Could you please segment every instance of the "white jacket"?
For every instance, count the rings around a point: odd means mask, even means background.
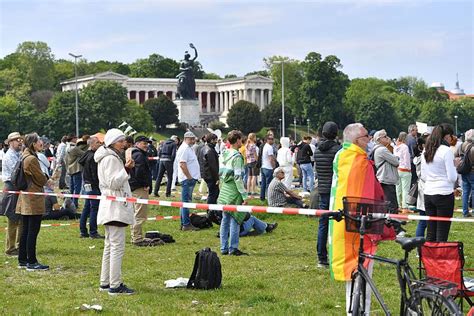
[[[277,160],[279,164],[280,167],[292,167],[294,163],[291,150],[289,148],[289,138],[287,137],[283,137],[280,139],[281,147],[278,151],[277,156]]]
[[[129,177],[126,171],[122,160],[114,150],[103,146],[98,149],[94,155],[94,159],[98,164],[98,174],[100,191],[102,195],[121,197],[132,197],[130,186],[128,181]],[[116,221],[131,225],[134,224],[134,208],[133,203],[108,200],[100,200],[99,208],[98,212],[97,223],[102,225],[112,221]]]

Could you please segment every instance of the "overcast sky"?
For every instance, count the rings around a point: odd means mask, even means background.
[[[362,77],[395,78],[402,76],[416,76],[429,83],[442,81],[448,89],[453,89],[458,72],[461,87],[468,93],[474,93],[474,28],[474,1],[377,0],[340,1],[336,0],[306,1],[231,1],[203,0],[189,1],[171,0],[167,1],[147,0],[50,0],[1,0],[0,30],[1,34],[0,57],[13,53],[18,44],[24,41],[44,41],[50,46],[56,58],[70,59],[68,53],[82,54],[89,61],[105,60],[129,63],[154,53],[179,60],[191,41],[197,47],[200,61],[206,72],[243,75],[248,72],[265,68],[262,58],[274,55],[280,55],[302,60],[312,50],[325,56],[331,54],[338,56],[350,78]]]

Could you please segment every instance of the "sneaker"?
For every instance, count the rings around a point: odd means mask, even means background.
[[[157,193],[152,194],[156,197],[160,197],[161,196]]]
[[[175,195],[171,195],[170,193],[170,195],[166,194],[166,198],[175,198]]]
[[[278,223],[268,223],[266,229],[265,229],[267,233],[269,233],[276,229],[278,227]]]
[[[463,214],[463,217],[466,218],[472,217],[473,216],[469,213],[465,214]]]
[[[233,252],[229,252],[229,255],[234,256],[249,256],[249,254],[243,252],[238,249],[234,250]]]
[[[5,252],[5,255],[11,257],[17,257],[19,254],[19,249],[14,249],[8,252]]]
[[[90,238],[93,239],[105,239],[105,236],[103,236],[99,234],[94,234],[96,235],[90,235]]]
[[[327,262],[322,261],[318,263],[317,266],[319,268],[325,268],[325,269],[329,268],[329,263]]]
[[[18,265],[18,269],[26,269],[27,267],[27,263],[25,262],[19,262]]]
[[[221,255],[229,255],[229,251],[228,250],[226,251],[221,251]]]
[[[109,285],[100,285],[99,290],[100,292],[109,291],[110,287]]]
[[[81,234],[80,237],[81,238],[89,238],[90,237],[87,233],[86,235]]]
[[[32,264],[27,264],[26,266],[26,270],[31,272],[32,271],[45,271],[49,270],[49,266],[45,265],[43,265],[37,262],[38,263]]]
[[[401,238],[405,237],[406,234],[405,231],[400,231],[396,236],[397,238]]]
[[[115,288],[109,288],[108,293],[108,294],[112,296],[121,295],[131,295],[135,293],[135,291],[134,290],[129,288],[125,285],[122,282],[119,287]]]
[[[181,228],[182,231],[199,231],[200,229],[190,224],[188,225],[182,225]]]

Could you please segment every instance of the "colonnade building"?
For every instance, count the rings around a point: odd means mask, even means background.
[[[199,102],[201,123],[205,124],[220,117],[224,116],[235,103],[240,100],[245,100],[257,104],[262,111],[272,101],[273,81],[269,78],[258,75],[248,75],[250,76],[217,80],[201,79],[196,79],[196,97]],[[177,88],[177,79],[171,78],[133,78],[110,71],[96,74],[81,76],[77,78],[78,89],[82,89],[89,84],[98,80],[110,80],[118,82],[127,89],[128,99],[133,100],[140,104],[151,98],[155,98],[161,95],[165,95],[171,100],[175,100]],[[61,82],[62,91],[75,90],[75,77],[74,78]]]

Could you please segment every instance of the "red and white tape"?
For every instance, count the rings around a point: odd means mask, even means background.
[[[142,199],[131,197],[122,197],[99,195],[88,195],[80,194],[58,193],[36,192],[14,191],[3,191],[7,193],[31,195],[47,196],[66,197],[83,199],[108,200],[160,206],[169,207],[183,207],[191,209],[206,210],[213,210],[233,212],[261,213],[295,215],[304,215],[319,216],[333,211],[313,209],[289,208],[245,205],[229,205],[211,204],[171,201],[165,201],[149,199]],[[461,222],[467,222],[474,223],[474,218],[453,218],[430,216],[426,216],[411,214],[373,214],[374,216],[385,217],[404,220],[417,220],[438,221]]]

